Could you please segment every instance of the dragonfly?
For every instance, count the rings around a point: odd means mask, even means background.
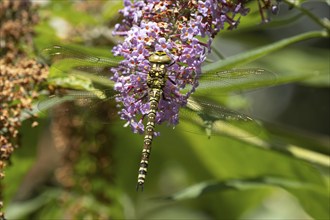
[[[219,88],[229,91],[238,83],[242,85],[241,89],[259,87],[258,81],[272,83],[277,79],[274,73],[258,68],[251,68],[249,69],[236,69],[207,74],[202,74],[200,88],[206,88],[205,92],[199,90],[188,99],[187,106],[180,111],[180,116],[186,120],[199,124],[203,129],[191,132],[206,133],[209,138],[214,132],[221,133],[224,127],[228,128],[228,125],[245,125],[258,132],[260,126],[255,120],[244,114],[229,109],[211,102],[207,100],[206,96],[212,96],[208,89]],[[147,76],[148,100],[150,105],[150,109],[146,116],[147,120],[145,130],[142,153],[138,173],[137,185],[136,190],[143,190],[151,151],[151,146],[153,141],[155,130],[155,120],[158,109],[158,104],[163,94],[163,87],[168,79],[167,75],[168,73],[167,68],[172,62],[171,58],[165,53],[156,51],[148,58],[151,66]],[[114,57],[107,58],[93,55],[80,50],[62,46],[53,46],[43,50],[42,55],[53,63],[53,70],[65,76],[71,76],[78,73],[79,74],[87,73],[96,76],[95,81],[106,86],[114,86],[106,75],[109,74],[109,67],[116,67],[119,63],[119,59]],[[65,101],[72,101],[77,99],[90,100],[114,100],[118,94],[116,94],[110,89],[99,89],[89,88],[88,91],[70,91],[66,96],[54,96],[37,104],[41,112],[45,109]],[[233,131],[232,134],[244,137],[252,134],[242,131]]]

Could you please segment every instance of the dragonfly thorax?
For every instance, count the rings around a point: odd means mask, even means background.
[[[147,79],[147,86],[150,88],[163,89],[167,80],[167,76],[166,72],[167,72],[166,68],[164,64],[156,64],[154,63],[151,68],[151,69],[148,74]]]
[[[159,51],[155,52],[149,57],[149,61],[152,65],[147,77],[147,84],[149,88],[159,89],[163,89],[167,80],[167,73],[166,75],[167,69],[167,64],[171,63],[171,58],[164,52]]]

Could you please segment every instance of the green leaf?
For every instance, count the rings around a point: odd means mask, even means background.
[[[6,210],[6,216],[10,219],[21,219],[25,217],[30,215],[38,210],[43,206],[50,202],[51,200],[55,200],[55,199],[58,194],[58,190],[48,190],[33,199],[29,200],[25,202],[18,202],[10,204]]]
[[[283,48],[291,44],[299,42],[305,40],[314,38],[329,37],[328,33],[325,31],[312,31],[289,38],[279,41],[269,45],[258,48],[254,50],[243,53],[229,57],[224,60],[220,60],[211,64],[206,65],[202,67],[202,72],[208,74],[215,74],[221,71],[221,70],[230,69],[235,67],[241,65],[251,62],[275,51]]]
[[[279,187],[283,188],[287,190],[293,189],[310,191],[317,194],[326,196],[324,189],[320,188],[320,186],[307,183],[302,183],[298,181],[293,180],[289,180],[284,178],[265,176],[261,177],[246,179],[232,179],[224,181],[218,182],[220,181],[208,181],[193,185],[181,191],[169,196],[165,197],[165,199],[176,200],[191,199],[200,197],[207,193],[213,193],[214,191],[233,190],[243,190],[256,189],[262,187],[272,186]]]
[[[195,160],[201,167],[205,167],[207,171],[213,174],[213,179],[220,180],[232,179],[239,180],[250,180],[251,177],[280,177],[290,182],[280,181],[279,183],[272,180],[263,180],[266,184],[270,183],[277,186],[284,187],[298,198],[306,211],[313,216],[320,218],[326,216],[327,198],[322,193],[326,194],[326,188],[324,185],[324,180],[319,170],[315,168],[314,162],[328,170],[330,166],[330,161],[328,156],[303,149],[288,143],[282,144],[278,143],[275,139],[267,138],[263,133],[259,136],[235,140],[224,137],[213,137],[209,140],[204,139],[181,132],[181,135],[187,137],[188,145],[195,154],[199,159]],[[235,204],[238,196],[244,201],[244,194],[238,193],[234,193],[231,198],[226,198],[226,202]],[[180,124],[189,129],[193,124],[181,121]],[[202,186],[193,191],[194,195],[198,195],[198,191],[205,186]],[[302,159],[313,163],[305,163],[296,159]],[[207,198],[216,193],[215,192],[207,194]],[[249,190],[254,188],[250,185],[244,185],[244,187],[249,186]],[[198,201],[204,198],[198,197]],[[278,155],[276,152],[282,152]]]
[[[205,95],[210,96],[235,91],[240,91],[248,89],[254,89],[269,86],[289,83],[314,78],[311,82],[328,83],[329,80],[322,81],[328,74],[328,64],[327,59],[330,55],[327,53],[322,53],[323,55],[316,53],[313,54],[309,53],[303,54],[298,52],[294,54],[289,52],[288,50],[277,52],[275,56],[272,53],[290,44],[314,37],[319,37],[323,36],[324,32],[310,32],[293,37],[247,52],[243,53],[203,66],[199,86],[194,95]],[[225,69],[229,69],[235,66],[244,64],[267,55],[267,54],[271,55],[264,60],[268,61],[270,68],[275,70],[278,74],[260,68],[234,69],[222,71]],[[279,65],[273,65],[275,61]],[[277,54],[282,52],[282,55]]]
[[[329,137],[327,135],[317,134],[313,132],[310,132],[303,130],[297,128],[287,127],[283,125],[277,125],[269,123],[265,123],[264,124],[271,135],[272,139],[278,143],[290,143],[293,145],[298,146],[302,148],[325,155],[330,155],[330,147],[328,141]]]
[[[329,69],[329,65],[330,55],[328,50],[324,49],[307,48],[303,48],[304,52],[302,54],[301,49],[292,48],[276,52],[266,57],[262,61],[264,66],[270,67],[273,71],[281,73],[278,77],[278,83],[282,83],[298,81],[298,80],[305,84],[313,86],[330,86]],[[278,65],[274,65],[275,62]]]
[[[235,117],[241,118],[241,120],[234,120],[229,123],[226,122],[226,117],[232,117],[233,119],[234,112],[229,110],[229,112],[224,111],[219,107],[206,112],[209,116],[213,118],[212,125],[212,134],[225,135],[223,136],[233,137],[238,140],[246,143],[258,148],[271,150],[275,152],[279,152],[290,157],[316,164],[326,169],[330,168],[330,159],[328,155],[321,153],[316,152],[313,150],[292,144],[279,142],[276,138],[272,138],[266,131],[253,120],[247,116],[239,114],[238,113]],[[197,126],[197,129],[204,128],[205,130],[205,121],[198,117],[189,117],[189,120],[185,120],[183,124],[182,122],[178,127],[188,131],[193,130],[194,126]],[[187,122],[191,123],[190,124],[187,129],[185,124]],[[189,102],[193,101],[189,99],[187,108],[190,108]],[[214,117],[213,111],[216,112],[216,117]],[[210,137],[210,132],[205,133]],[[194,105],[192,110],[196,112]],[[199,106],[198,101],[195,105]]]
[[[308,1],[306,0],[295,1],[289,0],[285,0],[286,3],[293,7],[297,9],[307,16],[317,24],[321,27],[326,29],[329,33],[330,29],[330,24],[328,18],[321,18],[312,13],[311,10],[309,10],[303,7],[302,4],[303,3]],[[329,1],[327,1],[327,2],[329,6]],[[321,0],[320,2],[322,2]]]
[[[329,195],[325,186],[318,185],[309,183],[305,183],[298,181],[284,178],[267,176],[263,176],[261,177],[252,178],[246,179],[234,179],[218,182],[220,181],[210,181],[204,182],[194,185],[172,195],[165,197],[165,199],[174,200],[182,200],[187,199],[198,198],[206,194],[210,193],[214,193],[218,191],[235,190],[244,190],[257,189],[263,187],[279,187],[284,189],[296,196],[299,200],[303,206],[306,211],[317,219],[326,219],[330,217],[329,215],[328,208]]]

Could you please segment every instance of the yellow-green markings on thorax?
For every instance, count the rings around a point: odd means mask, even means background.
[[[148,113],[148,117],[145,131],[144,142],[138,175],[138,179],[137,190],[141,187],[143,191],[143,186],[147,172],[148,163],[151,150],[151,146],[154,134],[155,122],[156,115],[158,108],[158,104],[163,92],[163,89],[167,80],[167,71],[166,66],[171,63],[171,58],[164,52],[157,51],[149,57],[149,61],[152,65],[147,77],[148,94],[149,98],[150,109]]]

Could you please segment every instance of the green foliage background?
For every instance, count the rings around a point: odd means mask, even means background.
[[[155,138],[146,185],[143,193],[135,191],[137,172],[143,139],[142,136],[134,134],[119,121],[107,126],[106,131],[107,145],[100,144],[94,133],[100,127],[91,120],[84,121],[84,141],[81,145],[79,161],[74,165],[74,179],[77,187],[65,188],[55,181],[53,176],[56,168],[51,166],[46,173],[37,168],[47,166],[47,161],[41,159],[40,148],[46,149],[55,137],[46,136],[46,141],[42,142],[49,129],[51,117],[39,118],[40,125],[32,130],[27,123],[21,130],[23,139],[21,148],[17,149],[12,159],[12,166],[7,169],[5,181],[6,212],[9,219],[62,219],[69,216],[80,219],[234,219],[329,219],[329,131],[325,129],[324,134],[306,131],[279,128],[271,123],[266,123],[259,135],[244,139],[227,136],[216,135],[208,139],[206,135],[197,135],[185,131],[200,129],[193,121],[182,121],[178,128],[173,129],[165,125],[159,127],[162,136]],[[206,64],[203,68],[204,74],[212,74],[228,68],[253,66],[264,68],[276,73],[276,82],[269,83],[261,80],[256,87],[275,86],[291,83],[295,83],[315,90],[324,89],[329,93],[329,39],[329,21],[323,20],[323,16],[319,15],[312,16],[307,9],[319,4],[329,8],[327,1],[312,3],[305,1],[297,1],[292,10],[288,10],[287,1],[281,5],[282,13],[268,24],[261,25],[256,2],[251,1],[252,14],[241,19],[241,24],[236,31],[223,31],[217,36],[209,59],[215,61]],[[78,10],[78,1],[52,1],[38,9],[42,20],[36,28],[35,44],[37,57],[44,48],[57,44],[79,49],[118,64],[118,58],[111,57],[111,48],[119,39],[113,37],[106,31],[120,20],[117,12],[122,6],[122,1],[91,1],[84,4],[96,4],[93,10]],[[81,64],[70,61],[61,62],[51,68],[51,77],[47,83],[67,88],[90,90],[97,84],[111,89],[111,82],[98,79],[88,74],[82,78],[68,77],[59,70],[68,69]],[[218,92],[221,96],[211,98],[215,101],[240,110],[252,105],[244,95],[229,96],[227,94],[250,87],[248,82],[233,82],[230,87],[219,86],[215,88],[202,87],[204,92]],[[101,160],[91,152],[90,143],[94,146],[93,151],[99,151],[111,161],[111,166],[100,168]],[[27,173],[31,174],[32,166],[39,176],[46,175],[39,181],[33,181]],[[74,33],[62,38],[58,35],[67,28]],[[311,22],[309,29],[301,29],[302,22]],[[329,123],[328,118],[317,122],[321,128],[323,123]],[[86,190],[82,185],[87,178],[90,185]],[[219,52],[226,55],[226,59],[219,59]],[[29,196],[22,196],[26,190],[30,192]],[[57,26],[55,21],[65,22]],[[97,27],[100,32],[95,34]],[[301,3],[306,3],[303,9]],[[61,202],[64,196],[66,202]],[[75,214],[69,213],[78,210]]]

